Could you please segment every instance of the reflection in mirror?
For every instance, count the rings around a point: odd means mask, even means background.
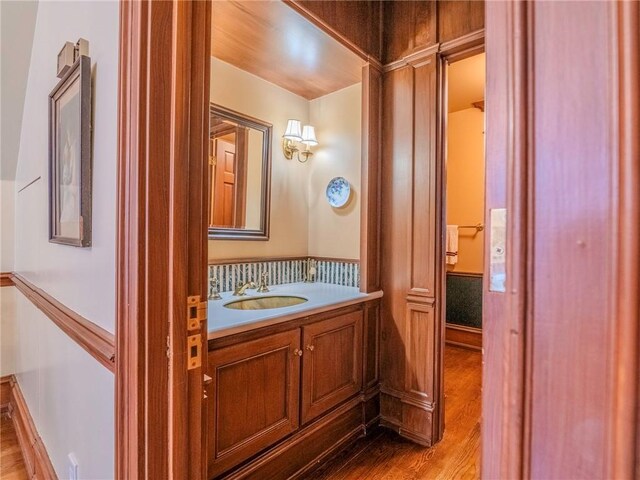
[[[210,199],[209,232],[211,238],[268,239],[269,198],[272,126],[268,123],[214,104],[210,106],[210,152],[209,171]]]

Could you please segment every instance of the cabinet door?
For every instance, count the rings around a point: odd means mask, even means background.
[[[299,424],[300,330],[294,330],[275,334],[249,342],[230,346],[208,352],[210,374],[213,378],[209,417],[209,477],[216,476],[276,442],[297,429]]]
[[[363,316],[362,309],[314,323],[303,327],[303,358],[302,395],[301,422],[305,423],[315,418],[324,412],[359,392],[362,386],[362,328]]]

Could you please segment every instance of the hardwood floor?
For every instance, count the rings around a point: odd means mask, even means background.
[[[5,413],[0,416],[0,480],[25,480],[29,478],[26,471],[16,432],[12,421]]]
[[[482,357],[480,352],[447,345],[445,351],[445,430],[443,440],[433,447],[427,448],[416,445],[385,429],[380,429],[368,438],[361,439],[349,448],[323,465],[309,477],[315,480],[364,479],[370,480],[467,479],[480,478],[480,433]]]

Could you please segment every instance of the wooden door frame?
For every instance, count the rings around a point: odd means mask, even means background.
[[[489,278],[485,275],[483,301],[483,329],[484,363],[483,367],[482,478],[528,478],[535,453],[531,448],[532,339],[533,233],[533,181],[535,170],[532,99],[534,82],[532,65],[533,39],[532,20],[536,2],[520,1],[516,2],[491,2],[486,8],[487,59],[486,116],[487,120],[486,155],[487,168],[485,213],[487,232],[491,231],[489,211],[493,208],[507,208],[506,293],[489,292]],[[611,387],[615,393],[615,409],[607,426],[611,440],[609,450],[601,453],[607,457],[610,478],[635,478],[640,472],[640,429],[638,422],[640,405],[638,301],[640,236],[640,193],[637,188],[640,178],[640,167],[637,162],[640,146],[637,130],[640,113],[640,68],[637,53],[640,49],[640,6],[633,1],[610,3],[611,18],[617,30],[617,38],[612,39],[611,49],[617,56],[617,71],[611,80],[617,95],[615,128],[618,142],[614,147],[618,156],[617,173],[618,198],[613,201],[619,214],[617,255],[624,259],[617,272],[617,296],[612,302],[616,328],[614,364]],[[490,240],[489,236],[485,246],[485,266],[490,264]]]
[[[186,322],[186,299],[197,294],[206,300],[208,251],[208,226],[204,196],[208,190],[207,162],[208,140],[211,10],[210,2],[123,0],[120,5],[120,62],[118,104],[118,153],[116,285],[115,478],[207,478],[206,438],[206,407],[198,407],[193,394],[201,399],[205,358],[202,368],[187,373]],[[381,69],[380,63],[357,50],[366,63],[363,67],[362,233],[361,258],[363,264],[361,291],[378,291],[380,282],[379,249]],[[354,46],[323,23],[320,28],[352,50]],[[286,2],[317,26],[317,19],[301,6]],[[207,330],[205,321],[201,331],[205,351]]]
[[[439,421],[437,440],[441,439],[445,428],[444,373],[444,351],[446,339],[446,228],[446,160],[448,113],[446,108],[448,91],[446,69],[447,65],[484,52],[485,31],[481,30],[440,45],[437,63],[437,105],[436,136],[437,140],[436,151],[437,164],[436,169],[436,229],[437,235],[435,259],[437,263],[436,274],[436,304],[437,308],[436,317],[439,324],[439,343],[440,347],[436,369],[438,384],[438,417]]]
[[[208,103],[210,31],[210,2],[198,2],[127,0],[120,3],[120,36],[118,181],[117,262],[116,274],[117,292],[115,403],[115,478],[205,478],[206,458],[202,443],[203,368],[187,371],[187,296],[199,295],[206,300],[207,253],[206,216],[203,193],[207,191],[208,178],[200,173],[205,169],[208,135]],[[205,321],[200,330],[203,348],[206,344],[206,325]],[[203,109],[189,108],[203,102]]]

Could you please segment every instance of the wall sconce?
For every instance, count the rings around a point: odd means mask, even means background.
[[[313,153],[309,147],[319,145],[315,135],[315,130],[313,126],[307,125],[301,128],[301,122],[298,120],[290,119],[288,121],[286,130],[283,136],[283,152],[286,159],[292,159],[294,155],[296,155],[298,162],[305,163]],[[305,145],[305,149],[301,151],[300,150],[296,142],[300,142]],[[304,160],[300,158],[301,154],[304,158]]]

